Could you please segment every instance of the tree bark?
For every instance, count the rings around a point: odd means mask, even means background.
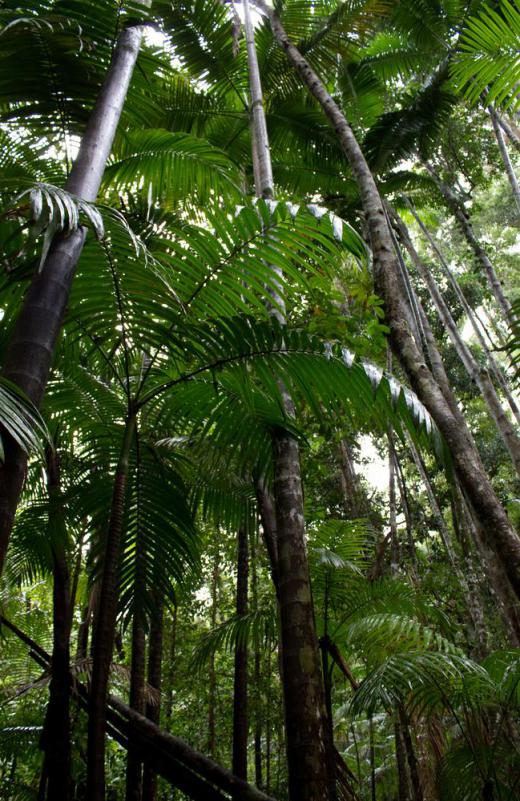
[[[152,616],[149,639],[148,672],[148,685],[158,694],[154,702],[149,702],[146,707],[146,716],[154,723],[158,725],[160,721],[161,705],[162,663],[163,643],[163,628],[164,614],[162,597],[156,596],[155,614]],[[143,791],[142,795],[143,801],[156,801],[157,795],[157,774],[149,765],[145,764],[143,770]]]
[[[512,310],[511,303],[505,295],[500,281],[486,252],[476,237],[468,215],[459,199],[453,190],[442,181],[431,166],[427,164],[426,167],[433,178],[448,207],[457,221],[466,240],[476,259],[486,276],[491,291],[507,322],[512,322]]]
[[[420,258],[408,237],[403,237],[405,246],[415,266],[428,289],[431,298],[459,358],[470,379],[477,385],[506,448],[517,473],[520,478],[520,438],[503,408],[494,386],[486,369],[481,367],[476,361],[463,339],[447,305],[443,298],[435,280],[427,266]]]
[[[216,728],[215,721],[216,691],[217,687],[215,665],[215,657],[213,651],[210,656],[209,665],[208,688],[208,751],[211,756],[215,756],[216,750]],[[211,582],[211,628],[214,629],[217,621],[218,601],[218,587],[220,570],[218,545],[214,555],[214,561]]]
[[[87,758],[87,795],[90,801],[105,801],[105,774],[104,767],[105,745],[106,704],[109,676],[114,643],[117,612],[121,545],[123,534],[123,523],[130,454],[136,426],[136,418],[134,413],[130,413],[126,421],[114,483],[113,495],[105,549],[98,610],[94,628],[92,653],[93,659],[91,687],[89,703]]]
[[[428,230],[412,206],[411,208],[412,214],[427,239],[441,266],[452,286],[471,325],[475,335],[485,355],[490,369],[502,391],[518,424],[520,424],[520,411],[516,401],[512,394],[507,381],[489,348],[476,317],[476,314],[466,299],[457,280],[443,256],[439,248]],[[406,245],[414,263],[420,260],[412,245],[408,235]]]
[[[232,770],[234,774],[247,782],[248,744],[248,651],[247,644],[238,642],[235,647],[234,672],[233,719]],[[237,556],[236,613],[238,617],[244,616],[248,610],[248,579],[249,567],[248,544],[248,530],[244,527],[238,531]]]
[[[49,690],[49,701],[44,726],[42,745],[45,751],[45,763],[47,794],[48,801],[69,801],[70,795],[71,742],[70,737],[70,644],[71,622],[70,575],[66,555],[66,533],[62,507],[59,456],[48,448],[47,455],[47,478],[49,498],[49,522],[53,529],[52,535],[53,579],[53,647],[51,680]]]
[[[130,707],[141,714],[145,713],[145,674],[146,652],[146,638],[143,617],[140,610],[135,610],[132,625],[132,645],[131,668],[130,695],[129,703]],[[143,788],[142,767],[142,760],[139,750],[129,744],[127,757],[126,778],[126,801],[141,801]]]
[[[33,279],[26,294],[23,305],[6,348],[3,375],[19,386],[36,406],[40,405],[48,379],[71,288],[76,266],[85,241],[86,229],[81,228],[69,234],[60,234],[55,237],[41,271]],[[94,201],[97,196],[108,156],[110,152],[140,47],[142,32],[140,26],[123,30],[115,47],[111,64],[86,128],[77,157],[65,186],[66,190],[87,201]],[[5,460],[0,466],[0,575],[2,571],[17,506],[24,482],[27,460],[26,453],[4,432],[5,448]]]
[[[329,795],[331,755],[327,748],[324,714],[324,698],[306,550],[299,452],[298,444],[294,438],[281,431],[273,435],[274,488],[277,538],[278,597],[281,627],[282,655],[282,677],[284,693],[289,784],[290,801],[325,801]],[[271,163],[257,56],[248,0],[243,0],[253,122],[255,157],[255,182],[257,195],[267,197],[274,195]],[[274,296],[271,311],[281,324],[285,324],[285,311],[282,298]],[[281,387],[285,411],[289,417],[294,416],[294,406],[285,388]]]
[[[498,116],[492,107],[488,108],[491,119],[495,136],[509,182],[518,211],[520,212],[520,189],[513,165],[511,161]]]
[[[274,35],[310,92],[319,103],[334,129],[342,146],[359,189],[365,216],[369,227],[376,289],[384,301],[386,318],[390,328],[390,341],[394,352],[403,366],[418,396],[428,409],[452,452],[455,470],[486,532],[490,546],[496,551],[518,596],[520,597],[520,540],[495,493],[472,441],[463,416],[451,408],[429,370],[408,326],[408,308],[400,290],[399,268],[386,215],[376,184],[357,141],[345,117],[315,72],[288,38],[278,17],[262,0],[255,0],[255,4],[269,17]]]

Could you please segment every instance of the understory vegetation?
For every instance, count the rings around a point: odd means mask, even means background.
[[[511,801],[520,797],[520,190],[520,0],[111,0],[0,0],[0,799],[15,801]]]

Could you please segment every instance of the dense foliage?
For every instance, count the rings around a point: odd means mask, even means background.
[[[520,420],[519,159],[518,90],[520,10],[519,0],[278,0],[273,4],[210,0],[36,0],[0,2],[0,565],[0,798],[7,799],[166,801],[187,798],[312,801],[513,801],[520,793]],[[290,43],[312,67],[355,141],[350,152],[316,93],[290,59]],[[295,794],[295,763],[305,777],[321,773],[308,757],[318,737],[328,779]],[[311,687],[318,734],[301,730]],[[398,306],[384,275],[395,266]],[[259,137],[265,110],[268,169]],[[99,186],[87,191],[90,170],[99,169]],[[264,102],[250,99],[257,77]],[[106,145],[109,159],[92,166]],[[112,114],[115,137],[105,131]]]

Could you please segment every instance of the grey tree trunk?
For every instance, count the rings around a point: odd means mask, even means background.
[[[512,322],[512,308],[510,302],[504,293],[502,285],[486,252],[476,237],[468,215],[457,196],[452,189],[442,182],[437,174],[430,165],[426,164],[426,168],[432,176],[448,207],[458,222],[464,236],[478,263],[485,274],[491,291],[507,322]]]
[[[498,116],[492,107],[488,108],[491,119],[495,136],[509,182],[518,211],[520,212],[520,187],[517,180],[513,165],[511,161]]]
[[[44,394],[65,312],[75,271],[85,240],[85,229],[81,228],[68,235],[60,234],[55,237],[41,270],[34,278],[29,288],[6,350],[3,375],[19,386],[35,405],[39,406]],[[65,186],[66,190],[88,201],[96,200],[108,156],[110,152],[139,51],[142,35],[141,27],[131,27],[122,32],[115,47],[111,64],[86,128],[77,157]],[[27,457],[11,438],[6,437],[5,461],[0,465],[0,570],[1,574],[11,532],[16,509],[23,486]]]
[[[442,322],[454,346],[456,352],[470,379],[475,382],[488,408],[490,414],[507,449],[517,473],[520,477],[520,438],[508,417],[502,405],[487,371],[478,364],[463,339],[432,274],[425,263],[421,260],[410,239],[406,236],[404,244],[410,255],[415,266],[428,289],[431,298]]]
[[[390,330],[390,341],[394,352],[408,375],[414,389],[431,414],[452,452],[455,469],[479,518],[486,530],[489,543],[497,552],[515,590],[520,598],[520,540],[497,497],[473,443],[463,416],[449,405],[429,369],[408,325],[409,307],[402,295],[399,264],[384,207],[373,176],[359,145],[344,115],[308,62],[290,41],[276,13],[261,0],[254,2],[269,19],[275,37],[312,96],[317,100],[334,129],[348,160],[358,187],[370,234],[376,289],[384,301],[386,317]]]
[[[474,333],[486,357],[490,369],[502,391],[518,424],[520,424],[520,410],[508,384],[508,382],[490,350],[474,311],[468,302],[457,280],[432,236],[412,206],[410,206],[413,216],[427,239],[454,291],[472,327]],[[407,248],[411,241],[407,236]]]
[[[237,643],[235,647],[234,672],[233,717],[232,768],[232,772],[238,777],[247,782],[248,750],[248,651],[247,644]],[[245,616],[248,610],[248,584],[249,564],[248,533],[246,527],[242,527],[238,532],[237,555],[236,612],[237,617]]]
[[[294,438],[285,434],[277,434],[273,436],[274,482],[277,546],[278,599],[280,612],[284,693],[289,781],[289,794],[291,801],[325,801],[329,796],[331,777],[330,763],[332,756],[327,747],[324,708],[324,698],[308,566],[298,443]],[[251,95],[256,195],[267,197],[275,195],[261,84],[249,4],[248,0],[243,0]],[[280,297],[273,297],[272,312],[281,324],[285,323],[285,310]],[[294,408],[291,399],[283,387],[281,387],[286,413],[293,418]]]

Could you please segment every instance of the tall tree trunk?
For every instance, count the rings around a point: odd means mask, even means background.
[[[254,751],[255,783],[260,789],[263,785],[262,768],[262,732],[264,720],[262,714],[261,662],[261,651],[257,642],[255,642],[254,649],[254,700],[255,704],[254,715]],[[251,592],[252,608],[253,612],[258,612],[258,538],[255,534],[251,539]]]
[[[395,748],[398,783],[398,801],[411,801],[408,772],[407,767],[406,754],[400,720],[396,720],[394,724],[394,730]]]
[[[474,311],[468,302],[457,280],[432,236],[412,206],[412,213],[419,226],[427,239],[444,272],[452,286],[471,325],[474,333],[485,355],[491,371],[502,390],[518,424],[520,424],[520,410],[508,384],[507,380],[490,350],[478,322]],[[406,247],[411,256],[414,263],[421,262],[406,231]]]
[[[480,366],[464,341],[436,282],[427,266],[420,258],[409,237],[403,237],[405,246],[411,257],[414,264],[427,287],[431,298],[459,358],[470,379],[476,384],[510,456],[516,471],[520,478],[520,438],[503,408],[494,386],[486,369]]]
[[[237,642],[235,647],[234,670],[233,717],[232,770],[235,775],[247,781],[248,745],[248,649],[246,643]],[[237,555],[236,613],[237,617],[246,616],[248,609],[248,578],[249,570],[248,537],[247,527],[243,526],[238,532]]]
[[[145,692],[146,678],[146,631],[147,621],[145,611],[143,607],[143,598],[147,590],[147,557],[143,540],[143,534],[139,524],[136,533],[135,555],[134,559],[135,571],[132,624],[131,663],[130,690],[129,706],[144,716],[146,710]],[[127,756],[126,777],[126,801],[142,801],[143,764],[139,754],[139,750],[129,745]],[[136,436],[137,472],[141,470],[139,440]]]
[[[173,706],[173,690],[176,662],[177,648],[177,637],[178,607],[175,606],[173,612],[169,630],[168,657],[166,661],[167,670],[165,671],[166,687],[165,720],[168,728],[172,718]]]
[[[281,628],[283,675],[289,781],[289,796],[292,801],[324,801],[328,798],[331,754],[327,748],[324,721],[324,700],[306,549],[299,451],[297,440],[286,434],[280,433],[273,436],[274,483],[278,560],[278,594]],[[258,63],[248,0],[243,0],[251,98],[256,191],[259,196],[270,197],[274,195],[272,170]],[[285,324],[283,304],[280,297],[275,297],[272,311],[281,324]],[[294,407],[291,399],[282,386],[285,410],[288,416],[294,417]]]
[[[512,322],[512,310],[510,302],[504,293],[502,285],[486,252],[475,234],[469,217],[460,200],[452,189],[442,181],[433,168],[427,163],[426,167],[432,176],[448,207],[458,222],[464,236],[478,263],[485,274],[491,291],[506,320]]]
[[[497,553],[519,598],[520,596],[520,540],[497,497],[476,450],[462,414],[451,408],[427,366],[407,323],[409,311],[402,294],[398,263],[387,218],[376,184],[357,141],[345,117],[317,75],[295,46],[290,42],[276,13],[261,0],[255,0],[255,4],[269,17],[274,35],[311,94],[316,98],[333,127],[349,162],[358,187],[370,234],[371,249],[373,254],[376,289],[384,301],[386,318],[390,328],[390,340],[393,350],[408,375],[414,389],[431,414],[452,452],[455,470],[484,529],[490,545]]]
[[[413,801],[424,801],[423,789],[419,769],[419,764],[414,750],[409,721],[403,706],[399,703],[398,710],[401,731],[406,754],[411,784]]]
[[[136,428],[136,420],[135,413],[131,412],[126,421],[114,483],[113,495],[104,556],[99,602],[93,635],[93,645],[92,649],[93,663],[89,706],[87,760],[87,796],[90,801],[105,801],[105,773],[104,768],[105,746],[106,704],[109,676],[115,637],[119,583],[120,553],[123,534],[123,523],[130,454]]]
[[[59,456],[49,449],[47,453],[47,478],[49,498],[49,522],[52,527],[53,587],[53,642],[52,667],[48,706],[44,725],[43,742],[45,753],[45,764],[47,795],[48,801],[68,801],[70,797],[71,742],[70,737],[70,648],[71,618],[70,577],[66,554],[66,533],[61,496]]]
[[[215,664],[215,656],[213,651],[210,656],[209,664],[208,687],[208,753],[214,758],[216,751],[216,724],[215,715],[217,686]],[[220,571],[218,544],[214,556],[214,560],[211,581],[211,614],[210,616],[211,628],[214,629],[217,623],[218,601],[218,590]]]
[[[484,618],[478,593],[473,592],[461,567],[459,558],[454,549],[450,532],[446,523],[423,461],[413,442],[409,438],[408,443],[412,456],[413,461],[424,485],[443,545],[455,575],[459,583],[467,608],[477,643],[479,648],[485,648],[485,642],[481,640],[483,632],[478,622]]]
[[[492,107],[488,108],[491,119],[495,136],[509,182],[518,211],[520,212],[520,189],[513,165],[511,161],[498,116]]]
[[[146,715],[153,723],[160,724],[161,700],[162,669],[164,606],[162,597],[156,594],[155,599],[155,614],[152,616],[149,639],[148,672],[148,684],[152,690],[156,691],[157,697],[146,705]],[[143,771],[143,790],[142,797],[143,801],[157,801],[157,774],[150,766],[145,764]]]
[[[23,305],[6,348],[3,375],[19,386],[36,406],[40,405],[49,375],[70,292],[76,266],[85,241],[86,229],[81,228],[70,234],[59,234],[54,239],[42,268],[34,278],[26,294]],[[142,28],[131,27],[122,31],[115,47],[111,64],[84,133],[78,154],[65,186],[66,190],[87,201],[96,199],[123,107],[142,39]],[[26,455],[12,438],[4,434],[5,458],[0,467],[0,575],[2,571],[15,513],[24,482],[27,459]]]

